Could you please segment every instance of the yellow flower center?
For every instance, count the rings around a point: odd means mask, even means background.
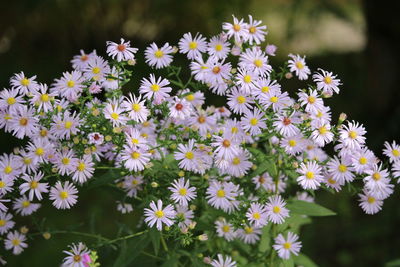
[[[81,162],[80,161],[77,167],[77,170],[82,172],[83,170],[84,172],[86,165],[85,167],[85,163]]]
[[[163,57],[164,53],[160,50],[157,50],[154,54],[156,58],[160,58]]]
[[[21,242],[21,241],[17,239],[13,239],[11,242],[13,246],[18,246]]]
[[[236,157],[232,160],[232,162],[235,166],[236,165],[240,164],[241,161],[240,158]]]
[[[256,27],[252,26],[249,28],[249,32],[252,34],[254,34],[256,31]]]
[[[326,127],[324,126],[323,126],[318,129],[318,130],[321,135],[325,135],[328,131]]]
[[[296,64],[295,64],[298,69],[303,69],[304,67],[303,63],[301,61],[297,61]]]
[[[234,24],[233,27],[234,31],[238,32],[239,30],[240,32],[241,26],[238,24]]]
[[[250,75],[245,75],[243,79],[245,83],[250,83],[252,80]]]
[[[367,162],[367,158],[363,157],[362,156],[359,160],[359,162],[361,165],[365,165]]]
[[[222,227],[222,231],[225,233],[231,232],[230,231],[230,226],[229,225],[225,225]]]
[[[286,249],[290,249],[292,245],[290,244],[292,243],[286,242],[283,244],[283,247]]]
[[[38,182],[36,181],[31,181],[30,184],[30,188],[32,189],[36,189],[38,186]]]
[[[112,119],[117,120],[118,120],[119,116],[119,114],[114,112],[112,112],[110,116],[111,116]]]
[[[186,96],[186,100],[191,101],[193,101],[195,98],[193,94],[188,95]]]
[[[62,164],[67,165],[70,163],[70,159],[65,157],[61,160]]]
[[[134,159],[138,159],[139,158],[141,154],[138,152],[135,152],[131,153],[131,158]]]
[[[13,168],[9,165],[4,168],[4,173],[6,174],[10,174],[13,170]]]
[[[307,171],[305,175],[307,179],[314,179],[314,173],[310,171]]]
[[[372,178],[376,181],[380,180],[381,178],[381,174],[377,172],[375,172],[372,176]]]
[[[278,213],[282,210],[281,209],[279,206],[274,206],[272,212],[273,210],[273,213],[277,214]]]
[[[221,44],[217,44],[216,46],[215,44],[215,50],[219,52],[220,51],[224,48],[223,47]]]
[[[193,50],[197,48],[198,45],[197,42],[190,42],[189,45],[189,49]]]
[[[238,128],[236,127],[232,127],[231,129],[231,133],[235,133],[233,134],[238,133]]]
[[[158,211],[154,211],[156,212],[154,213],[157,218],[161,218],[164,217],[164,212],[161,210],[156,210]]]
[[[371,197],[368,197],[367,201],[368,203],[372,204],[377,200],[375,198],[370,196]]]
[[[400,156],[400,151],[396,149],[393,149],[392,152],[393,156],[398,157]]]
[[[64,123],[66,124],[64,125],[66,129],[70,129],[72,127],[73,123],[72,121],[68,121]]]
[[[270,88],[267,86],[263,86],[261,89],[262,92],[265,93],[269,92]]]
[[[73,80],[69,80],[67,83],[67,87],[71,88],[74,87],[75,83]]]
[[[79,255],[74,255],[73,259],[75,263],[76,262],[80,262],[81,260],[81,256]]]
[[[64,191],[62,191],[59,193],[59,197],[63,200],[66,200],[64,199],[68,198],[69,195],[68,192]]]
[[[252,126],[256,126],[258,122],[258,119],[254,118],[252,118],[251,120],[250,118],[250,123]]]
[[[199,116],[198,118],[198,122],[202,124],[203,123],[205,123],[206,119],[204,116]]]
[[[255,66],[259,68],[263,66],[263,64],[262,60],[258,59],[255,59],[257,60],[253,60],[255,61],[253,62]]]
[[[347,171],[347,166],[346,166],[342,164],[340,164],[338,168],[339,172],[343,173]]]
[[[216,67],[213,67],[212,71],[214,74],[218,74],[221,70],[222,69],[218,66],[214,66]]]
[[[13,97],[11,97],[7,99],[7,103],[8,105],[12,105],[16,103],[16,99]]]
[[[43,148],[40,147],[36,149],[35,154],[39,156],[45,155],[44,154],[45,152]]]
[[[141,110],[141,106],[138,104],[136,103],[135,102],[132,106],[133,111],[137,112]]]
[[[255,212],[254,214],[253,212],[253,218],[257,220],[258,220],[262,217],[261,216],[259,212]]]
[[[217,192],[217,197],[221,198],[224,197],[225,197],[225,191],[221,189],[220,188]]]
[[[332,78],[330,76],[326,76],[324,79],[324,82],[327,84],[331,84],[332,82]]]
[[[246,102],[246,98],[243,96],[238,96],[237,98],[237,102],[240,104],[242,104]]]
[[[230,147],[231,144],[229,140],[225,139],[222,143],[223,146],[226,147]]]
[[[4,188],[6,185],[4,181],[0,180],[0,188]]]
[[[30,84],[30,80],[26,78],[23,78],[20,82],[22,86],[28,86]]]
[[[179,195],[184,196],[188,195],[187,194],[187,189],[186,188],[183,188],[179,189]]]
[[[48,102],[49,100],[50,99],[48,94],[42,94],[40,98],[42,102]]]
[[[186,151],[185,156],[186,158],[191,160],[192,159],[194,158],[194,153],[191,151],[187,152]]]
[[[316,99],[314,96],[309,96],[308,99],[308,103],[312,104],[315,103]]]
[[[27,165],[31,164],[32,160],[33,159],[29,158],[25,157],[23,160],[23,162],[26,166]]]
[[[294,140],[289,140],[288,144],[289,144],[290,147],[292,147],[296,146],[297,142]]]
[[[270,98],[270,101],[273,103],[277,103],[278,101],[278,97],[274,96]]]
[[[158,92],[160,90],[160,86],[158,84],[155,84],[151,85],[151,90],[154,92]]]
[[[357,137],[357,132],[353,131],[349,131],[349,133],[348,134],[351,139],[356,139]]]
[[[6,222],[5,220],[1,219],[0,220],[0,227],[1,227],[5,226]]]
[[[132,144],[139,144],[139,140],[135,138],[132,138],[131,140]]]
[[[253,233],[253,228],[251,227],[247,227],[247,225],[244,229],[247,234],[249,234]]]
[[[336,184],[336,182],[331,176],[328,180],[328,183],[334,185],[332,184]]]
[[[23,208],[26,208],[30,206],[30,202],[28,201],[23,201],[21,204]]]
[[[100,68],[99,67],[95,67],[92,69],[92,73],[95,74],[99,74],[100,72]]]
[[[28,119],[26,118],[22,118],[19,120],[19,124],[22,126],[26,126],[28,123]]]

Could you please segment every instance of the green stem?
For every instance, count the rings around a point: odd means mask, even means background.
[[[149,257],[159,260],[166,260],[162,258],[151,254],[144,251],[141,251],[141,253]]]
[[[130,235],[125,236],[111,240],[110,240],[105,244],[110,244],[123,240],[129,239],[134,237],[139,236],[148,232],[148,230],[143,230],[145,231],[135,233]]]
[[[162,234],[161,235],[161,242],[163,247],[166,252],[168,252],[168,248],[164,238]]]

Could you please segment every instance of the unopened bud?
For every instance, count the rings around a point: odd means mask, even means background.
[[[20,231],[22,234],[26,234],[30,231],[29,230],[26,226],[22,226],[20,229]]]
[[[203,235],[199,235],[198,238],[200,241],[207,241],[208,239],[208,238],[207,234],[201,234]]]
[[[285,74],[285,78],[287,79],[291,79],[293,76],[293,74],[289,72]]]
[[[156,188],[160,185],[156,182],[152,182],[151,185],[153,188]]]
[[[42,233],[44,234],[42,235],[44,239],[48,240],[49,239],[51,238],[51,234],[48,232],[44,232],[46,233]]]
[[[347,115],[345,113],[341,113],[339,117],[339,123],[343,123],[347,118]]]

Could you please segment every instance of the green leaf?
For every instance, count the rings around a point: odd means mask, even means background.
[[[315,203],[308,202],[299,200],[295,200],[290,203],[288,203],[287,207],[292,213],[311,216],[329,216],[336,215],[336,213],[326,208]]]
[[[162,266],[163,267],[177,267],[178,265],[179,259],[177,255],[173,254],[168,260],[166,260]]]
[[[90,189],[104,185],[112,182],[121,177],[121,175],[115,170],[107,170],[106,172],[101,175],[96,177],[88,186],[87,188]]]
[[[305,267],[317,267],[317,266],[310,258],[305,255],[300,253],[298,256],[293,257],[294,261],[295,264],[298,265]]]
[[[271,237],[270,230],[271,226],[269,223],[267,226],[263,227],[262,231],[261,240],[260,239],[258,250],[263,253],[266,253],[271,247],[270,240],[271,242]]]
[[[114,263],[113,267],[121,267],[130,266],[131,262],[140,254],[140,252],[146,248],[150,241],[150,240],[146,233],[139,238],[135,239],[131,239],[126,241],[121,242],[121,247],[120,252]]]
[[[160,246],[161,235],[159,231],[158,231],[154,228],[152,228],[149,232],[149,234],[154,250],[155,255],[158,255],[159,250]]]
[[[290,257],[290,258],[286,260],[282,260],[283,266],[286,267],[294,267],[294,262],[293,257]]]
[[[393,260],[385,264],[385,267],[393,267],[400,266],[400,259],[395,259],[397,260]]]

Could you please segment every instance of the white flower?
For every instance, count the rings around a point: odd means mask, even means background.
[[[322,147],[329,143],[333,141],[334,134],[331,131],[331,125],[329,124],[325,124],[320,122],[315,125],[315,129],[312,133],[311,136],[313,141],[318,145]]]
[[[59,181],[58,180],[54,187],[51,188],[49,198],[51,200],[53,200],[53,205],[58,209],[69,209],[76,204],[77,200],[77,195],[78,191],[74,185],[68,181],[65,182],[64,185]]]
[[[306,92],[300,91],[298,94],[299,100],[301,105],[304,106],[306,111],[311,113],[315,113],[324,108],[324,104],[322,99],[318,97],[318,92],[315,90],[310,90],[308,95]]]
[[[276,118],[274,122],[273,121],[273,125],[278,132],[282,135],[286,137],[292,136],[296,135],[300,133],[300,132],[299,128],[294,124],[300,124],[301,122],[301,118],[295,113],[292,114],[287,116],[280,114],[276,114]]]
[[[207,50],[209,55],[218,58],[216,59],[221,59],[226,58],[229,52],[230,52],[229,43],[224,40],[221,36],[214,36],[209,41]]]
[[[244,130],[250,133],[251,136],[257,135],[262,133],[262,130],[266,128],[265,118],[263,117],[266,115],[257,108],[254,108],[254,110],[249,112],[245,112],[244,117],[242,117],[241,123]]]
[[[117,60],[118,62],[132,60],[134,59],[134,54],[139,50],[136,48],[130,47],[130,41],[124,42],[126,41],[122,38],[121,37],[121,41],[119,44],[114,42],[108,41],[107,42],[107,51],[108,55]]]
[[[298,236],[292,232],[288,232],[287,234],[287,238],[285,240],[284,235],[280,234],[275,238],[275,243],[273,247],[277,252],[280,258],[285,259],[289,259],[291,254],[293,254],[297,256],[301,248],[302,247],[301,242],[297,241],[298,240]]]
[[[125,145],[123,151],[121,155],[121,159],[126,162],[124,162],[124,166],[131,171],[140,171],[144,169],[146,164],[150,161],[150,153],[140,148],[133,147],[131,146]]]
[[[317,83],[317,89],[322,91],[324,94],[333,95],[333,91],[334,92],[338,94],[339,90],[338,86],[341,85],[340,80],[336,79],[337,75],[333,75],[333,73],[319,69],[322,73],[318,73],[318,72],[313,75],[313,81]]]
[[[193,111],[192,107],[193,106],[184,99],[179,99],[178,97],[174,97],[174,100],[169,103],[169,107],[170,111],[169,113],[170,117],[181,120],[185,120],[184,119],[189,117]]]
[[[305,60],[305,56],[303,57],[301,57],[298,55],[289,54],[290,59],[291,58],[288,62],[289,63],[288,66],[289,67],[291,72],[295,72],[296,76],[298,76],[299,80],[307,80],[309,75],[311,74],[310,69],[306,65]]]
[[[284,201],[280,195],[275,195],[268,198],[268,202],[265,204],[265,208],[268,218],[268,220],[276,224],[280,224],[283,223],[286,217],[289,217],[289,210],[284,206],[286,206],[286,202]]]
[[[348,125],[344,125],[340,131],[339,130],[340,138],[340,139],[343,143],[345,147],[352,149],[359,149],[364,145],[366,137],[362,136],[366,134],[365,128],[357,122],[352,121],[354,122],[348,122]]]
[[[131,213],[133,210],[133,208],[131,204],[127,203],[122,203],[118,201],[117,202],[117,210],[121,212],[123,214]]]
[[[32,175],[25,174],[20,178],[26,181],[19,186],[20,192],[21,194],[25,194],[25,192],[29,191],[29,200],[32,201],[35,195],[39,202],[42,198],[42,193],[47,193],[48,191],[48,183],[41,183],[40,181],[43,177],[44,176],[42,172],[37,172],[39,173],[35,173]]]
[[[9,130],[13,131],[13,135],[20,139],[22,139],[26,136],[28,137],[32,137],[34,133],[37,129],[39,120],[37,116],[35,115],[35,111],[33,107],[28,108],[27,106],[21,106],[17,108],[16,108],[14,112],[12,114],[12,118],[10,121]]]
[[[249,156],[249,152],[248,151],[243,149],[239,149],[238,155],[234,156],[231,160],[225,159],[227,158],[222,159],[227,161],[227,163],[219,164],[219,168],[222,172],[235,177],[242,177],[247,174],[248,170],[250,169],[253,164],[248,160]]]
[[[248,220],[253,226],[257,227],[261,227],[267,224],[268,222],[268,215],[265,209],[264,205],[262,205],[258,203],[251,203],[251,205],[249,209],[247,211],[246,216]]]
[[[178,203],[183,206],[187,206],[189,201],[193,200],[196,196],[197,195],[195,187],[189,187],[189,180],[185,180],[184,178],[180,178],[179,180],[174,180],[171,187],[167,187],[172,192],[171,199],[177,203]]]
[[[136,96],[129,93],[128,97],[125,97],[125,100],[122,102],[121,107],[125,109],[125,111],[129,112],[128,115],[129,118],[137,122],[142,122],[146,121],[148,116],[150,113],[146,106],[145,105],[145,100],[142,100],[142,95],[139,95],[139,97],[136,97]]]
[[[261,228],[258,228],[250,226],[244,226],[246,227],[237,230],[237,234],[238,238],[244,241],[244,243],[249,244],[255,244],[259,240],[262,233],[262,232]]]
[[[223,218],[216,221],[215,222],[215,226],[217,234],[220,237],[222,237],[228,241],[233,241],[236,236],[236,232],[232,224],[228,222],[227,222],[225,218]]]
[[[160,48],[154,43],[153,43],[148,47],[146,48],[145,53],[146,62],[149,66],[154,67],[158,69],[166,67],[170,65],[173,59],[172,55],[171,55],[174,51],[174,49],[168,44],[170,43],[166,43]]]
[[[296,171],[302,175],[297,178],[297,182],[305,189],[312,189],[314,190],[318,188],[323,180],[323,176],[321,174],[321,167],[314,161],[308,161],[306,164],[302,163],[300,164],[300,168]]]
[[[396,161],[400,160],[400,147],[394,140],[391,145],[389,142],[385,142],[384,147],[385,145],[385,148],[382,153],[388,157],[390,162],[398,162]]]
[[[256,75],[258,75],[263,77],[267,76],[271,73],[272,69],[271,65],[268,64],[268,58],[261,49],[254,47],[253,48],[249,48],[245,50],[245,52],[241,54],[239,61],[239,67],[247,69]]]
[[[382,208],[383,203],[382,199],[377,198],[373,196],[369,193],[369,191],[364,189],[363,194],[358,194],[359,198],[360,196],[359,202],[360,200],[359,206],[363,209],[366,214],[375,214],[381,210]]]
[[[192,37],[191,33],[187,33],[182,36],[184,37],[180,39],[179,44],[179,49],[181,53],[186,54],[187,54],[188,59],[192,60],[198,57],[201,57],[201,53],[202,53],[206,52],[207,48],[207,44],[206,40],[201,34],[197,33],[194,38]]]
[[[211,181],[206,193],[206,198],[209,204],[218,209],[221,209],[229,213],[235,209],[236,209],[235,204],[235,200],[238,194],[239,186],[235,185],[231,182],[227,182]]]
[[[175,223],[171,220],[175,217],[176,213],[172,205],[167,205],[163,210],[163,205],[162,200],[158,199],[157,204],[157,206],[153,200],[150,204],[150,209],[145,207],[144,211],[145,221],[151,228],[155,224],[156,224],[156,228],[160,231],[162,230],[162,225],[163,223],[169,226],[173,225]]]
[[[367,175],[364,179],[365,184],[365,188],[369,190],[370,195],[380,199],[384,199],[388,197],[393,191],[393,187],[394,187],[390,182],[389,173],[386,169],[382,169],[382,164],[378,165],[379,164],[374,164],[372,168],[364,171]]]
[[[335,157],[330,160],[327,164],[327,168],[329,175],[336,181],[340,183],[338,184],[344,184],[345,182],[349,182],[353,181],[354,177],[354,175],[351,171],[354,169],[351,167],[351,163],[347,160],[342,158],[340,159],[335,156]]]
[[[247,40],[249,35],[248,24],[243,21],[243,19],[239,20],[235,17],[232,15],[234,21],[233,24],[227,22],[223,23],[223,30],[227,31],[227,37],[230,38],[233,36],[236,43],[239,43],[243,41]]]
[[[252,104],[254,103],[253,98],[251,95],[235,87],[227,97],[228,101],[227,103],[231,110],[236,114],[242,114],[251,110],[252,108]]]
[[[7,250],[11,250],[12,249],[13,254],[16,255],[20,254],[24,249],[28,247],[28,245],[24,242],[26,241],[26,237],[25,235],[20,233],[17,231],[12,231],[14,232],[9,232],[7,235],[7,237],[4,242],[5,242],[5,247]]]
[[[72,171],[72,180],[77,183],[82,184],[84,183],[93,176],[94,170],[94,163],[91,156],[89,155],[85,155],[81,158],[77,159],[74,163],[75,170]]]
[[[219,254],[217,255],[218,259],[219,260],[215,259],[210,264],[214,267],[236,267],[237,265],[238,264],[234,261],[232,259],[230,256],[225,256],[225,259],[224,256],[221,254]]]
[[[24,100],[22,96],[18,94],[18,90],[16,89],[7,90],[9,89],[3,89],[0,93],[0,110],[3,110],[8,109],[9,113],[22,106],[23,106]]]
[[[0,211],[0,234],[3,235],[8,232],[8,231],[14,227],[15,223],[16,222],[12,221],[13,215],[9,213],[7,213]]]
[[[104,109],[104,114],[105,118],[111,121],[114,127],[120,126],[121,125],[125,125],[129,118],[125,116],[124,111],[124,109],[120,107],[121,106],[115,103],[107,103],[107,104]]]
[[[110,73],[110,67],[106,61],[101,57],[96,55],[93,55],[88,61],[84,69],[83,68],[84,76],[88,79],[92,79],[95,81],[100,81],[104,80],[106,76]]]
[[[28,95],[38,89],[38,83],[34,80],[36,79],[36,75],[29,78],[23,73],[25,72],[15,73],[14,76],[10,79],[10,83],[12,87],[12,88],[18,90],[20,95]]]
[[[81,71],[85,69],[87,67],[89,60],[96,56],[96,52],[95,50],[88,54],[85,53],[84,50],[80,50],[80,55],[75,55],[71,61],[73,69],[75,69]]]
[[[50,92],[55,92],[61,96],[62,97],[66,98],[70,101],[76,101],[81,94],[83,90],[84,86],[83,81],[84,83],[84,77],[83,77],[81,72],[76,70],[77,71],[72,71],[71,73],[67,72],[64,72],[62,77],[60,79],[56,79],[55,82],[50,89],[52,91]]]
[[[90,252],[87,248],[83,243],[79,242],[78,244],[72,244],[69,251],[63,251],[63,252],[68,255],[63,259],[63,263],[61,267],[87,267],[89,262],[88,261],[89,256]]]
[[[36,211],[40,208],[41,204],[36,203],[32,203],[26,196],[22,196],[14,201],[13,206],[14,210],[18,213],[23,216],[26,216],[31,214]]]
[[[220,136],[214,135],[213,137],[213,141],[211,144],[212,147],[215,147],[214,154],[217,157],[221,159],[229,160],[233,160],[234,157],[239,154],[240,151],[239,146],[239,142],[236,140],[231,137],[233,136],[228,135]]]
[[[156,104],[161,104],[165,99],[169,97],[169,92],[171,92],[172,88],[167,86],[170,84],[168,80],[160,77],[156,78],[154,74],[150,74],[150,76],[149,80],[148,80],[144,78],[142,79],[140,89],[139,87],[139,92],[144,95],[144,97],[152,101]]]

